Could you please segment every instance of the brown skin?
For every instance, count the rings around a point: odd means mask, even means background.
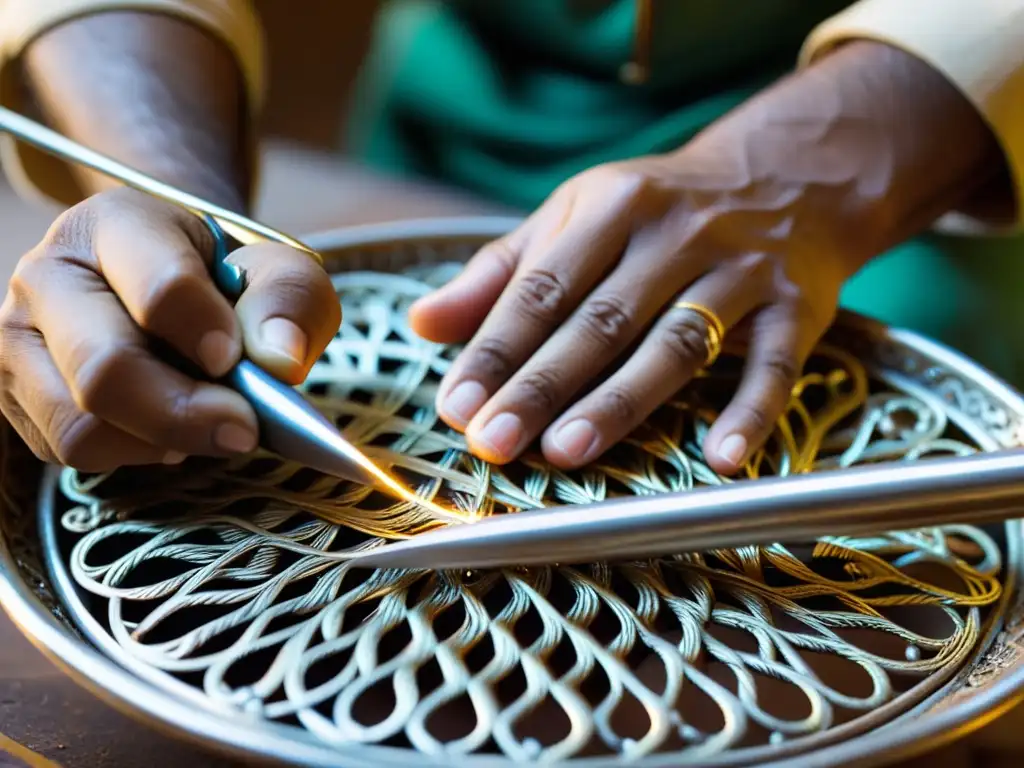
[[[159,338],[214,377],[224,374],[239,358],[243,347],[256,362],[286,381],[300,382],[338,328],[341,314],[328,276],[310,257],[279,245],[249,246],[231,256],[247,272],[248,288],[233,309],[210,280],[211,238],[199,219],[174,205],[114,185],[96,174],[80,176],[84,191],[99,192],[61,215],[41,243],[20,260],[0,312],[0,410],[39,457],[97,472],[124,465],[179,461],[188,454],[229,455],[250,450],[256,442],[256,416],[242,397],[229,389],[189,378],[153,356],[148,339]],[[157,15],[109,12],[70,22],[41,37],[26,53],[26,74],[49,121],[74,139],[222,205],[243,210],[251,177],[242,150],[245,123],[241,79],[232,56],[218,41],[187,23]]]
[[[869,259],[925,227],[1000,174],[1004,163],[994,139],[971,105],[935,71],[905,53],[874,43],[858,41],[768,89],[675,153],[601,166],[568,181],[517,230],[479,253],[460,278],[412,307],[412,327],[430,340],[470,342],[442,384],[438,407],[445,421],[466,433],[473,452],[498,463],[512,460],[538,436],[547,459],[566,468],[592,461],[686,383],[703,364],[705,327],[696,314],[671,307],[678,299],[703,304],[749,334],[750,354],[741,389],[706,439],[705,454],[714,468],[731,473],[769,433],[810,350],[832,320],[841,284]],[[255,423],[247,406],[226,389],[195,382],[150,357],[144,338],[157,335],[216,374],[236,360],[244,337],[246,352],[286,381],[300,381],[338,326],[337,304],[324,273],[305,257],[271,245],[243,249],[237,257],[255,277],[235,315],[215,291],[204,268],[208,244],[195,220],[161,203],[122,191],[98,195],[64,214],[41,244],[23,259],[0,313],[0,407],[39,456],[92,470],[247,449]],[[224,50],[200,32],[158,17],[134,16],[135,36],[84,34],[74,56],[43,47],[29,54],[29,65],[47,76],[42,98],[59,126],[72,135],[189,189],[229,198],[249,178],[240,165],[237,73],[232,92]],[[156,53],[157,24],[177,24],[174,56]],[[95,72],[126,70],[134,88],[96,85]],[[110,14],[67,24],[50,35],[71,34],[79,24],[124,23]],[[235,425],[234,440],[218,443],[222,424]],[[266,319],[274,319],[277,337],[259,333]],[[221,344],[204,344],[210,331],[221,331]],[[607,371],[625,351],[636,348],[620,367]]]
[[[418,333],[437,342],[470,341],[439,388],[439,412],[448,424],[465,432],[473,452],[492,462],[507,463],[539,436],[546,459],[568,469],[594,460],[694,377],[706,358],[704,321],[692,311],[671,308],[679,300],[708,306],[730,330],[742,322],[749,333],[749,354],[741,388],[705,439],[704,454],[714,469],[731,474],[768,436],[810,351],[833,319],[842,284],[870,259],[929,225],[998,174],[1003,160],[996,141],[973,107],[943,77],[911,55],[878,43],[857,41],[770,87],[676,152],[598,167],[567,181],[523,226],[478,254],[458,279],[411,307],[411,324]],[[576,400],[620,355],[638,343],[636,351],[596,389]]]
[[[129,165],[231,209],[244,210],[249,197],[252,169],[243,150],[248,124],[242,79],[235,59],[224,44],[189,23],[169,16],[128,12],[106,12],[65,23],[43,35],[26,50],[24,72],[41,109],[51,125],[89,147],[112,156]],[[81,171],[78,177],[86,194],[114,188],[118,183],[92,171]]]

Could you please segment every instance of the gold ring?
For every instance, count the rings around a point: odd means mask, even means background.
[[[725,326],[715,312],[700,304],[680,300],[673,305],[673,309],[693,311],[704,320],[706,327],[705,339],[706,359],[703,366],[710,367],[716,361],[722,350],[722,344],[725,334]]]

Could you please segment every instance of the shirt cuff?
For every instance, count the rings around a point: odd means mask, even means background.
[[[262,108],[265,83],[263,41],[258,19],[249,0],[0,0],[0,105],[21,113],[25,112],[24,86],[16,61],[32,41],[53,27],[76,18],[109,11],[130,11],[170,15],[191,22],[219,38],[234,55],[244,81],[250,118],[254,122]],[[4,134],[0,139],[0,163],[16,191],[24,197],[54,200],[65,205],[75,204],[82,196],[66,164],[36,149],[17,142]]]
[[[810,34],[800,54],[800,65],[804,66],[839,44],[852,39],[871,39],[897,47],[917,57],[939,71],[972,102],[989,125],[1002,148],[1011,174],[1016,201],[1016,230],[1024,228],[1024,41],[1024,0],[861,0],[824,22]],[[945,221],[961,230],[964,224],[975,230],[989,228],[983,220],[971,222],[960,216],[958,222]]]

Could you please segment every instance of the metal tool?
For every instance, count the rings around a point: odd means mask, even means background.
[[[454,569],[638,559],[749,545],[806,541],[826,536],[854,536],[948,524],[978,524],[1005,520],[1024,514],[1024,451],[1008,451],[953,458],[929,459],[749,481],[645,498],[611,499],[600,503],[493,516],[474,524],[452,526],[372,550],[355,558],[356,565],[375,568]]]
[[[224,382],[244,396],[257,414],[262,445],[278,454],[323,472],[362,484],[376,486],[381,484],[381,471],[353,445],[344,439],[333,424],[310,404],[293,388],[279,381],[248,359],[244,359],[224,376]],[[214,254],[212,266],[214,281],[225,296],[235,302],[246,288],[244,272],[228,260],[231,250],[225,233],[211,214],[202,214],[203,218],[214,239]]]
[[[404,499],[418,501],[413,493],[405,488],[342,437],[336,427],[291,387],[279,381],[247,359],[243,361],[224,378],[224,383],[240,392],[254,408],[260,423],[261,444],[283,457],[338,477],[381,488]],[[229,248],[225,232],[239,242],[248,244],[269,240],[289,245],[322,262],[320,255],[292,237],[159,181],[79,144],[56,132],[5,108],[0,107],[0,130],[57,157],[97,171],[139,190],[179,205],[204,218],[217,243],[212,273],[218,286],[229,298],[236,299],[244,288],[244,277],[239,269],[228,262]]]

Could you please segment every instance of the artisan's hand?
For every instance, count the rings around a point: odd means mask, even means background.
[[[215,384],[193,379],[154,356],[151,341],[161,340],[216,379],[238,362],[243,350],[256,362],[287,382],[300,383],[338,328],[341,313],[328,276],[309,256],[276,244],[243,247],[230,256],[245,272],[249,285],[234,309],[216,288],[208,272],[213,240],[201,219],[173,205],[130,190],[120,189],[96,195],[61,215],[42,242],[20,261],[0,311],[0,409],[38,457],[94,472],[130,465],[180,461],[187,455],[226,456],[250,451],[258,441],[255,415],[240,395]]]
[[[833,318],[840,286],[849,274],[827,232],[802,232],[798,242],[789,240],[806,204],[798,185],[785,183],[771,190],[735,171],[715,178],[699,167],[703,158],[682,153],[673,157],[650,158],[592,169],[566,183],[524,226],[480,252],[456,281],[415,307],[412,316],[415,330],[436,341],[455,341],[476,333],[442,384],[437,407],[447,423],[465,431],[472,450],[486,460],[502,463],[515,457],[543,431],[543,454],[557,466],[574,467],[594,460],[684,386],[705,364],[708,354],[706,321],[697,311],[673,306],[679,301],[700,305],[717,314],[727,333],[748,316],[752,319],[749,360],[740,391],[710,433],[705,451],[716,470],[733,471],[770,432],[811,349]]]
[[[747,365],[737,394],[708,435],[703,450],[713,469],[733,473],[769,435],[812,348],[833,319],[841,286],[865,261],[927,225],[987,177],[999,152],[972,107],[936,73],[907,55],[876,43],[853,44],[757,97],[676,153],[593,168],[566,183],[516,231],[480,251],[456,280],[411,308],[413,329],[433,341],[456,342],[472,338],[440,386],[437,406],[444,421],[465,432],[472,451],[489,462],[511,461],[539,436],[546,459],[568,469],[594,460],[684,386],[706,364],[708,326],[699,312],[675,306],[682,301],[710,309],[730,334],[742,321],[750,333]],[[945,130],[937,145],[924,136],[940,124]]]

